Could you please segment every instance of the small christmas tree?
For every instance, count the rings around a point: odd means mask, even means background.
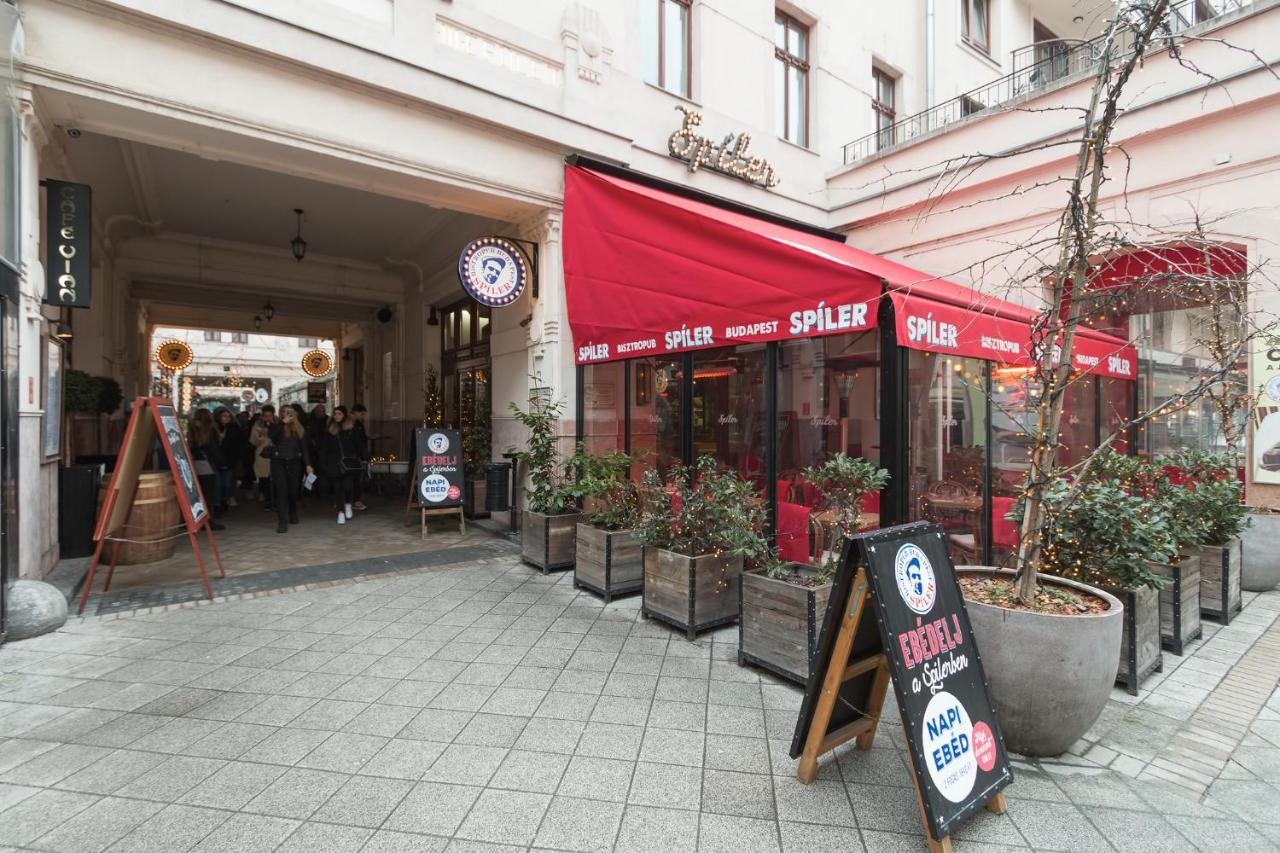
[[[423,391],[423,426],[436,426],[441,425],[443,419],[442,404],[439,383],[439,375],[434,365],[427,365]]]

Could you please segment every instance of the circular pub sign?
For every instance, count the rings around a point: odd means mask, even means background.
[[[459,258],[458,275],[463,288],[479,303],[492,307],[504,307],[516,301],[524,290],[529,274],[523,252],[511,241],[501,237],[492,236],[479,238],[467,244]]]
[[[332,369],[332,359],[326,352],[319,350],[312,350],[304,355],[301,362],[304,372],[311,377],[318,378],[327,375]]]
[[[189,345],[179,340],[166,340],[157,347],[155,354],[158,365],[168,370],[173,371],[184,369],[192,363],[193,354]]]

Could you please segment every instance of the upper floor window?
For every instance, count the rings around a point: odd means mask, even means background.
[[[204,340],[207,342],[222,342],[222,331],[214,331],[206,330],[204,333]]]
[[[310,337],[303,337],[297,339],[298,346],[306,348],[314,348],[318,347],[320,342],[318,338]]]
[[[775,70],[776,130],[779,136],[798,145],[808,146],[808,111],[809,27],[783,12],[777,11],[775,15]]]
[[[247,333],[239,332],[232,332],[232,343],[241,344],[248,344],[249,341],[249,337]]]
[[[683,97],[690,98],[690,73],[692,46],[691,35],[691,12],[692,0],[643,0],[642,38],[644,54],[644,81]]]
[[[962,9],[962,20],[961,33],[963,40],[971,46],[986,53],[990,53],[990,9],[991,0],[960,0]]]
[[[894,131],[893,126],[896,120],[896,79],[881,68],[873,67],[872,71],[874,87],[872,106],[873,110],[876,136],[874,142],[877,151],[894,145]]]

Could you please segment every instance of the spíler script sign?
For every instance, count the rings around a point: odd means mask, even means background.
[[[88,185],[52,180],[43,181],[47,193],[46,240],[46,290],[45,303],[60,306],[89,308],[91,299],[91,189]]]
[[[462,503],[464,470],[459,432],[453,430],[430,428],[420,428],[415,431],[415,500],[424,509],[460,507]]]
[[[670,155],[687,163],[690,172],[694,172],[703,167],[768,189],[777,186],[780,182],[772,166],[763,158],[750,154],[751,136],[747,133],[727,134],[719,143],[695,132],[702,122],[702,115],[698,112],[677,104],[676,109],[683,113],[682,126],[669,137],[668,144]]]

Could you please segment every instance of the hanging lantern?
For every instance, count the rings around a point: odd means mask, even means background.
[[[189,345],[181,340],[171,339],[160,343],[155,352],[155,357],[158,365],[166,370],[175,371],[185,369],[193,362],[193,353]]]
[[[320,350],[311,350],[302,357],[302,368],[307,375],[316,378],[325,376],[331,372],[333,367],[332,360],[328,353]]]

